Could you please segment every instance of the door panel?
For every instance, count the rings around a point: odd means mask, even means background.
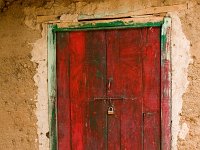
[[[125,150],[160,149],[160,118],[160,28],[155,27],[153,28],[123,29],[113,30],[78,31],[68,32],[58,32],[57,35],[57,88],[57,102],[58,110],[57,114],[58,124],[58,146],[59,150],[66,150],[70,149],[77,150],[115,150],[120,149]],[[109,105],[114,108],[114,115],[108,115],[107,113]],[[114,98],[114,100],[109,100],[109,98]]]
[[[142,62],[142,54],[140,41],[141,39],[141,29],[127,29],[125,30],[112,30],[106,32],[107,42],[107,78],[111,80],[111,85],[110,90],[107,90],[108,97],[124,97],[124,100],[115,100],[120,102],[113,101],[112,104],[115,110],[115,114],[108,117],[108,149],[114,149],[118,148],[125,149],[142,149],[142,97]],[[114,142],[113,137],[116,137]]]
[[[68,150],[66,149],[71,149],[71,119],[70,110],[69,85],[69,37],[69,33],[67,32],[59,32],[61,33],[57,33],[56,38],[57,36],[57,43],[56,47],[57,51],[56,60],[57,60],[56,64],[57,82],[57,101],[58,99],[57,106],[58,110],[57,114],[57,118],[58,122],[57,121],[58,141],[58,145],[59,149]]]
[[[85,57],[86,57],[85,61],[86,65],[85,64],[86,76],[85,80],[86,84],[85,85],[87,90],[88,106],[87,115],[86,113],[83,117],[87,118],[85,122],[85,133],[81,136],[85,139],[84,148],[84,149],[91,150],[101,150],[106,148],[107,142],[107,132],[106,107],[106,103],[103,102],[105,101],[94,101],[94,97],[99,97],[105,95],[106,91],[106,48],[105,33],[101,31],[88,31],[86,34],[86,53]]]
[[[161,58],[160,53],[160,28],[147,28],[142,31],[143,33],[143,40],[142,38],[143,46],[143,115],[144,136],[144,150],[155,150],[160,149],[161,133],[161,106],[160,97],[161,99],[160,90],[161,81],[160,74],[161,67],[160,58]]]
[[[159,111],[160,111],[160,104],[161,106],[160,99],[160,83],[161,85],[160,78],[160,71],[161,65],[160,58],[161,60],[160,51],[160,28],[156,27],[158,28],[149,28],[143,29],[142,33],[143,35],[142,39],[143,45],[143,88],[144,92],[143,96],[144,100],[143,106],[144,104],[144,112]]]
[[[64,35],[61,33],[57,33],[58,40],[57,45],[62,44],[58,42],[63,42],[58,38],[65,35],[68,42],[63,50],[58,46],[57,47],[57,53],[57,57],[64,57],[63,61],[62,61],[65,65],[62,64],[60,58],[57,58],[57,69],[58,87],[58,145],[59,149],[104,149],[107,141],[105,136],[106,126],[106,115],[104,103],[100,102],[94,102],[93,99],[94,96],[99,96],[105,94],[106,90],[105,81],[106,69],[105,58],[106,54],[105,43],[105,37],[104,32],[71,32]],[[65,100],[62,94],[65,94],[68,93]]]

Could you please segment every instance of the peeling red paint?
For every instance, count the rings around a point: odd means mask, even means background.
[[[57,59],[58,113],[58,147],[60,150],[71,149],[111,149],[115,150],[120,149],[134,149],[138,150],[143,149],[161,149],[161,108],[167,108],[163,102],[161,104],[161,88],[167,83],[161,84],[161,78],[160,74],[165,74],[166,69],[161,68],[160,51],[161,47],[160,42],[160,27],[153,27],[149,28],[128,29],[112,30],[80,31],[57,33]],[[124,100],[93,100],[99,97],[124,97]],[[114,115],[107,115],[107,111],[110,104],[114,109]],[[109,79],[113,80],[108,84]],[[168,115],[167,110],[165,115]],[[66,42],[64,45],[62,42]]]

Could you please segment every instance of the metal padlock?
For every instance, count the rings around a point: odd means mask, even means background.
[[[108,107],[108,115],[110,115],[114,114],[114,108],[112,107]]]

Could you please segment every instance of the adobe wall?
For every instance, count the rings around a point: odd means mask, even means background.
[[[0,0],[0,71],[0,114],[0,149],[13,150],[11,149],[21,150],[25,149],[34,150],[47,150],[49,142],[48,137],[48,111],[47,88],[47,24],[50,22],[76,22],[80,19],[111,17],[139,16],[150,15],[171,16],[172,20],[172,75],[173,79],[172,84],[172,131],[173,139],[172,143],[173,149],[200,149],[200,101],[198,101],[200,96],[200,42],[199,44],[200,36],[200,12],[200,1],[172,0],[138,0],[134,1],[128,0],[105,0],[71,0],[67,1],[61,0],[23,0]]]

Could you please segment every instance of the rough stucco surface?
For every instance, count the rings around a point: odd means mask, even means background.
[[[49,141],[46,135],[46,133],[47,135],[49,130],[48,121],[48,106],[47,81],[47,37],[46,32],[47,34],[47,27],[45,24],[42,28],[43,30],[42,34],[42,38],[38,40],[34,43],[32,53],[32,57],[31,61],[32,61],[38,64],[37,72],[34,76],[35,85],[38,87],[38,92],[36,96],[37,101],[36,106],[37,107],[36,111],[36,115],[38,119],[37,124],[38,129],[37,131],[38,135],[39,147],[41,150],[45,150],[48,149],[49,145]]]
[[[15,6],[6,12],[0,15],[0,80],[0,143],[0,150],[14,150],[12,149],[20,150],[25,149],[29,150],[38,148],[37,137],[37,131],[35,111],[36,107],[35,102],[36,88],[34,84],[33,77],[36,72],[35,69],[38,66],[30,61],[31,57],[31,53],[32,47],[28,44],[34,42],[39,37],[39,33],[25,26],[23,22],[24,16],[22,11],[20,7]]]
[[[121,13],[127,13],[131,11],[138,10],[146,8],[178,4],[183,4],[187,0],[151,0],[153,1],[146,0],[128,1],[120,0],[117,2],[114,0],[59,0],[39,0],[0,0],[0,8],[3,12],[0,12],[0,60],[0,115],[0,149],[13,150],[11,149],[24,150],[39,149],[43,150],[48,149],[48,138],[46,134],[48,131],[48,121],[47,114],[48,110],[47,89],[47,59],[46,26],[43,22],[37,23],[39,16],[48,16],[52,15],[61,16],[61,19],[69,21],[77,21],[77,15],[91,15],[100,17],[106,14],[111,15],[115,15]],[[200,5],[197,5],[189,9],[180,11],[176,17],[180,17],[183,30],[182,35],[179,34],[180,38],[185,36],[190,42],[190,52],[193,59],[189,67],[188,74],[189,85],[186,91],[182,90],[174,105],[182,104],[182,108],[178,106],[175,122],[175,134],[178,139],[178,149],[200,149],[200,101],[198,101],[200,94],[200,55],[199,33],[200,29],[199,18]],[[188,68],[184,68],[189,60],[188,55],[183,55],[184,70],[180,77],[186,78]],[[185,79],[183,85],[185,90],[188,83]],[[175,50],[186,51],[189,49],[178,48]],[[44,21],[50,21],[53,19],[46,17]],[[175,143],[174,149],[177,148]],[[184,94],[182,99],[182,92]]]
[[[178,136],[184,139],[188,132],[188,127],[186,123],[183,124],[182,129],[179,124],[180,120],[180,114],[182,110],[182,105],[183,99],[182,101],[182,96],[186,89],[188,85],[187,74],[187,68],[190,61],[189,48],[190,50],[190,43],[187,39],[183,32],[181,23],[180,18],[179,18],[177,13],[169,13],[169,14],[172,19],[171,41],[172,61],[172,112],[172,147],[174,150],[178,148],[176,147],[177,143]]]
[[[182,123],[184,122],[188,125],[189,129],[189,132],[185,139],[179,139],[178,145],[179,149],[192,149],[190,150],[196,149],[196,150],[200,149],[200,96],[200,45],[200,25],[199,21],[200,19],[200,15],[199,11],[200,9],[200,5],[198,5],[188,10],[181,12],[179,12],[179,17],[180,15],[184,31],[186,35],[191,44],[190,45],[190,49],[191,57],[193,58],[193,62],[189,65],[189,69],[188,74],[189,85],[186,92],[183,96],[183,102],[182,113],[180,114]]]

